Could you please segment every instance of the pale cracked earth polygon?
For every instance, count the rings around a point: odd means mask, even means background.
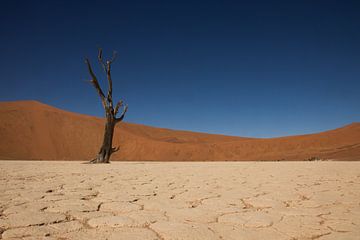
[[[185,162],[116,162],[100,165],[82,164],[78,162],[23,161],[0,161],[0,231],[2,239],[87,239],[194,240],[198,239],[239,240],[275,239],[280,240],[340,240],[360,240],[360,162]]]

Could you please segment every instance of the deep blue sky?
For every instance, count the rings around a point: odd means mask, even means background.
[[[0,101],[34,99],[67,110],[103,117],[103,110],[95,90],[86,82],[89,78],[83,59],[88,55],[96,65],[97,47],[102,46],[106,54],[110,54],[113,49],[118,51],[119,56],[113,67],[114,99],[122,98],[130,105],[126,121],[168,128],[244,136],[269,137],[317,132],[337,127],[360,120],[360,1],[333,0],[321,1],[169,1],[128,1],[2,1],[0,11],[0,54]],[[96,66],[97,74],[101,74],[100,69]]]

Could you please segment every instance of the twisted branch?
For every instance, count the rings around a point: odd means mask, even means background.
[[[119,118],[116,118],[116,123],[117,123],[123,120],[124,117],[128,109],[128,105],[125,105],[122,113]]]
[[[85,62],[87,64],[88,70],[92,79],[90,81],[97,91],[101,99],[102,103],[103,106],[105,110],[107,110],[107,106],[104,93],[103,92],[95,75],[93,71],[89,60],[86,57]]]
[[[89,60],[86,57],[85,61],[88,67],[88,70],[92,79],[90,81],[94,87],[97,91],[101,99],[102,103],[103,106],[107,114],[111,114],[111,116],[115,119],[115,123],[122,121],[128,108],[127,104],[124,108],[122,113],[119,118],[116,118],[116,116],[119,111],[119,109],[123,106],[123,102],[121,99],[116,105],[114,109],[112,95],[113,86],[112,88],[111,66],[111,65],[115,60],[117,56],[117,52],[115,51],[114,50],[112,58],[105,62],[103,58],[103,53],[102,48],[99,48],[98,55],[98,60],[99,64],[102,68],[106,74],[107,78],[108,86],[108,90],[106,98],[105,95],[94,73]]]

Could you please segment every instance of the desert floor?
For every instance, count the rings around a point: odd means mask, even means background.
[[[90,165],[77,162],[17,161],[0,161],[0,231],[3,239],[165,239],[228,239],[323,239],[360,239],[360,162],[195,162],[191,163],[179,162],[116,162],[106,165]]]

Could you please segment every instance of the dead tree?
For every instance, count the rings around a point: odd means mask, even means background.
[[[104,71],[106,75],[108,84],[108,91],[106,97],[95,75],[90,63],[89,59],[85,58],[85,62],[87,65],[89,73],[92,79],[90,81],[96,90],[101,100],[105,113],[106,118],[105,129],[103,140],[101,147],[96,158],[90,161],[90,163],[110,163],[110,156],[115,152],[119,150],[119,147],[112,147],[112,143],[115,125],[123,120],[129,106],[123,104],[123,102],[121,99],[114,107],[113,101],[112,90],[111,66],[116,58],[116,52],[114,51],[111,59],[104,61],[102,54],[102,49],[100,48],[98,52],[98,60],[99,64]],[[122,112],[119,117],[116,117],[120,109],[123,108]]]

